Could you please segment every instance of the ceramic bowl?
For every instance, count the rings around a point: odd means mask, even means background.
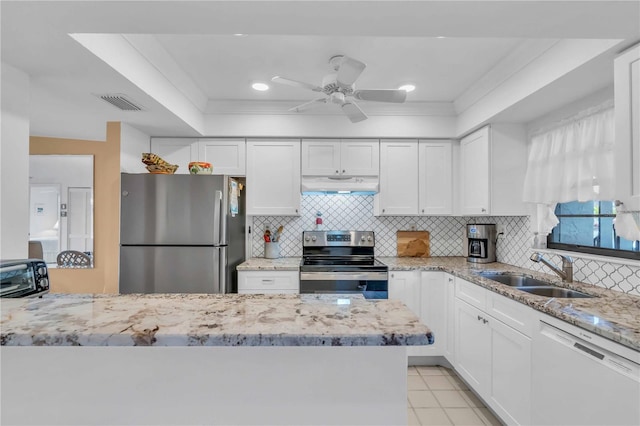
[[[193,162],[189,163],[188,168],[191,174],[212,174],[213,169],[211,164],[207,162]]]

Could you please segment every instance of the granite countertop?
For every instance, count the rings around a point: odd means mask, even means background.
[[[378,257],[378,259],[387,265],[390,271],[425,270],[443,271],[459,277],[517,301],[547,314],[636,350],[640,350],[640,296],[631,295],[585,283],[565,283],[556,275],[541,273],[531,270],[501,263],[478,264],[469,262],[463,257],[441,257],[421,258],[399,257]],[[550,282],[555,285],[580,291],[598,297],[590,298],[552,298],[534,295],[482,277],[477,273],[484,270],[521,273]],[[301,258],[266,259],[253,257],[241,265],[237,269],[250,270],[280,269],[279,265],[284,264],[291,265],[298,264],[291,270],[297,270]]]
[[[425,345],[433,343],[433,333],[400,301],[388,300],[369,301],[360,295],[350,297],[331,295],[241,295],[237,294],[217,295],[191,294],[115,295],[49,295],[40,298],[26,299],[0,299],[0,345],[5,346],[362,346]]]
[[[301,263],[301,257],[287,257],[283,258],[272,259],[262,258],[251,258],[237,266],[237,271],[251,271],[270,270],[293,271],[298,271]]]
[[[527,269],[500,263],[478,264],[469,262],[463,257],[403,258],[393,257],[382,257],[378,259],[389,266],[389,270],[441,270],[476,284],[529,306],[537,310],[636,350],[640,350],[640,297],[581,282],[565,283],[556,275],[541,273]],[[546,281],[558,286],[580,291],[598,297],[590,298],[552,298],[534,295],[480,276],[478,272],[486,271],[517,272]]]

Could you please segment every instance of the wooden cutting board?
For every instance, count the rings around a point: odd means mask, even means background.
[[[427,231],[397,231],[397,257],[430,257],[430,233]]]

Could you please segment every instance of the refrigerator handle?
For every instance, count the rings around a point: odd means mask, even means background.
[[[222,191],[215,191],[214,204],[214,215],[213,219],[214,233],[213,237],[214,239],[214,244],[220,244],[224,241],[221,240],[222,234],[221,236],[222,224],[221,218],[222,204]]]
[[[219,270],[218,268],[219,276],[219,294],[224,294],[231,290],[226,287],[228,286],[227,279],[227,247],[218,247],[219,257]]]

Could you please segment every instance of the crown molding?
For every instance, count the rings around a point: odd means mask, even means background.
[[[230,100],[215,101],[209,100],[205,110],[205,114],[227,114],[274,115],[342,115],[340,109],[332,104],[322,105],[310,110],[299,113],[287,110],[299,104],[303,101],[264,101]],[[358,101],[359,105],[367,115],[376,116],[456,116],[453,102],[408,102],[400,104]]]

